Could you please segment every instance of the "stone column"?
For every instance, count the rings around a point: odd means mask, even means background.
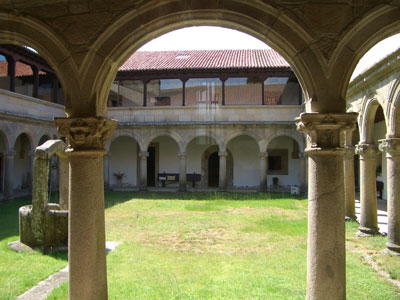
[[[345,215],[344,196],[343,161],[345,150],[341,147],[340,138],[342,132],[346,130],[355,129],[356,114],[338,114],[302,113],[296,120],[297,130],[308,134],[308,141],[306,151],[308,158],[309,173],[308,192],[309,205],[308,212],[307,289],[306,299],[311,300],[345,300],[346,296],[345,277],[345,224],[344,219]]]
[[[226,190],[226,172],[227,174],[226,167],[226,162],[227,152],[225,151],[221,151],[217,154],[219,154],[219,190],[224,191]]]
[[[187,187],[187,180],[186,175],[187,177],[186,164],[186,157],[187,157],[186,153],[182,153],[178,155],[180,159],[179,162],[179,191],[186,191]]]
[[[59,160],[59,191],[60,197],[59,202],[61,211],[62,210],[68,210],[69,204],[69,165],[68,156],[64,153],[62,154],[58,154]]]
[[[14,191],[13,184],[13,177],[14,163],[14,159],[16,152],[12,150],[5,154],[5,167],[4,194],[4,199],[7,200],[11,200],[14,198],[13,191]]]
[[[263,192],[267,191],[267,167],[268,163],[267,162],[268,156],[268,152],[261,152],[263,153],[259,153],[260,161],[260,184],[259,189],[262,193]]]
[[[344,158],[344,177],[345,199],[345,219],[348,221],[354,221],[357,219],[355,209],[355,192],[354,169],[354,147],[347,146],[345,147],[346,151]]]
[[[107,188],[111,187],[110,186],[110,175],[109,166],[110,154],[105,154],[103,158],[104,170],[104,186]]]
[[[400,138],[392,138],[384,140],[380,140],[380,149],[386,153],[387,165],[387,193],[388,215],[388,234],[387,249],[396,255],[400,255]]]
[[[359,154],[360,162],[360,225],[358,235],[365,237],[374,235],[379,232],[377,220],[377,203],[376,180],[376,153],[377,151],[375,145],[371,144],[356,144],[356,153]]]
[[[116,122],[102,117],[72,118],[55,118],[55,123],[61,136],[66,137],[68,146],[66,152],[69,158],[70,174],[70,188],[68,247],[69,277],[69,300],[107,300],[107,292],[106,260],[105,237],[103,159],[105,152],[104,147],[107,138],[111,136],[117,124]]]
[[[149,155],[150,154],[146,151],[142,151],[139,153],[140,161],[140,179],[139,190],[142,191],[146,191],[147,189],[147,159]]]
[[[301,152],[297,155],[299,155],[300,165],[300,191],[304,193],[308,192],[307,191],[307,157],[305,153]]]

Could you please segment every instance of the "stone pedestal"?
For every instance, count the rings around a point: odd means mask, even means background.
[[[388,234],[387,249],[395,254],[400,255],[400,138],[390,138],[392,139],[380,140],[380,149],[386,153],[387,163],[387,193],[388,215]]]
[[[376,180],[376,156],[377,150],[374,144],[356,144],[356,153],[359,154],[360,160],[360,225],[358,235],[365,237],[374,235],[379,232],[377,220],[377,203]]]
[[[263,152],[259,154],[260,160],[260,182],[259,189],[262,193],[263,192],[267,191],[267,176],[268,154],[267,152]]]
[[[227,172],[226,171],[226,164],[227,152],[225,151],[220,151],[219,153],[218,151],[219,159],[219,190],[221,191],[225,191],[226,189],[226,181],[227,183],[226,176]]]
[[[14,192],[13,183],[13,177],[14,163],[15,151],[9,151],[5,156],[5,168],[4,189],[4,199],[6,200],[10,200],[14,198],[13,190]]]
[[[141,152],[139,153],[140,161],[140,165],[139,170],[140,168],[140,177],[139,190],[142,191],[146,191],[147,189],[147,159],[149,155],[149,153],[147,152]]]
[[[111,187],[110,186],[110,175],[109,164],[110,154],[105,154],[103,158],[104,170],[104,186],[107,188]]]
[[[296,120],[298,131],[308,133],[308,141],[306,150],[309,166],[308,196],[309,202],[308,225],[307,292],[307,300],[345,300],[346,296],[345,277],[345,221],[343,163],[345,150],[341,147],[340,138],[344,130],[352,130],[355,126],[356,114],[333,114],[303,113]]]
[[[66,152],[69,158],[70,172],[69,239],[68,251],[69,273],[69,300],[107,300],[106,252],[105,247],[104,201],[103,157],[105,153],[104,146],[107,138],[111,136],[116,126],[116,122],[100,117],[94,118],[54,118],[61,136],[65,136],[69,147]]]
[[[354,168],[354,147],[346,147],[346,151],[344,159],[344,177],[345,199],[345,219],[349,221],[356,221],[355,202],[355,191]]]
[[[186,157],[187,157],[186,153],[182,153],[178,155],[180,159],[179,162],[179,191],[183,192],[186,191],[187,187],[186,168]]]

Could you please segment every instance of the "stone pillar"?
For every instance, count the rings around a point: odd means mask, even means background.
[[[345,147],[346,151],[344,158],[344,177],[345,199],[345,219],[348,221],[354,221],[357,219],[355,209],[355,191],[354,168],[354,147],[347,146],[349,147]]]
[[[300,191],[304,193],[308,192],[307,191],[307,157],[305,153],[301,152],[297,155],[299,155],[300,165]]]
[[[104,186],[107,188],[111,187],[110,186],[110,174],[109,167],[110,153],[109,153],[105,155],[104,155],[103,159],[104,169]]]
[[[221,151],[217,154],[219,154],[219,190],[224,191],[226,190],[226,172],[227,174],[226,167],[226,162],[227,152],[225,151]]]
[[[146,151],[142,151],[139,153],[140,161],[140,179],[139,190],[142,191],[146,191],[147,189],[147,159],[149,155],[150,154]]]
[[[388,234],[387,249],[395,254],[400,255],[400,138],[392,138],[384,140],[380,140],[380,149],[386,153],[387,165],[387,193],[388,215]]]
[[[360,162],[360,225],[358,235],[365,237],[374,235],[379,232],[377,220],[377,203],[376,180],[376,153],[377,151],[375,145],[371,144],[356,144],[356,153],[359,154]]]
[[[70,173],[69,208],[68,252],[69,272],[69,300],[107,300],[107,292],[106,260],[105,237],[103,159],[105,152],[104,147],[107,138],[111,136],[118,122],[101,117],[71,118],[55,118],[55,123],[61,136],[66,137],[68,146],[67,153],[69,160]]]
[[[16,154],[14,150],[12,150],[5,154],[5,167],[4,194],[4,199],[7,200],[11,200],[14,198],[13,191],[14,191],[13,184],[13,180],[14,160],[15,154]]]
[[[267,172],[268,168],[267,167],[268,163],[267,158],[268,160],[268,152],[261,152],[263,153],[259,153],[260,161],[260,182],[259,189],[262,193],[263,192],[267,191]]]
[[[297,130],[308,134],[308,141],[306,151],[308,158],[309,173],[308,192],[309,205],[308,212],[307,283],[307,290],[306,299],[311,300],[346,300],[345,273],[345,224],[344,219],[345,215],[344,194],[343,161],[345,150],[341,147],[340,138],[343,131],[355,128],[356,114],[338,114],[302,113],[296,120]]]
[[[68,156],[65,154],[58,154],[59,158],[59,192],[60,196],[59,201],[61,211],[62,210],[68,210],[69,208],[69,165]]]
[[[182,153],[178,155],[180,159],[179,162],[179,191],[186,191],[187,187],[187,181],[186,161],[186,157],[187,157],[186,153]]]

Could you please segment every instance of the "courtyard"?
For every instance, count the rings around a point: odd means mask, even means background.
[[[105,192],[106,241],[118,241],[122,244],[107,255],[107,268],[109,299],[305,299],[307,263],[307,200],[299,197],[293,198],[286,194],[247,193],[161,193]],[[15,201],[0,203],[0,300],[13,299],[68,264],[66,252],[32,253],[19,253],[9,250],[7,243],[18,239],[18,208],[29,203],[31,198],[20,198]],[[388,238],[381,236],[360,239],[355,236],[359,225],[354,222],[346,222],[346,267],[347,299],[359,300],[370,299],[383,300],[398,299],[400,290],[371,266],[368,261],[395,280],[400,280],[400,265],[398,258],[382,253]],[[68,287],[65,283],[53,291],[47,299],[68,299]]]

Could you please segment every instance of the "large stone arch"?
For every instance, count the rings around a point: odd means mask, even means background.
[[[197,129],[194,133],[190,134],[185,140],[184,149],[186,150],[189,144],[195,139],[201,137],[208,137],[213,139],[218,147],[220,151],[224,151],[226,148],[223,147],[223,141],[213,130],[201,129]]]
[[[111,138],[109,139],[108,140],[105,146],[105,149],[108,153],[110,150],[111,145],[117,138],[121,137],[126,136],[131,138],[135,140],[138,144],[140,149],[144,149],[145,147],[143,139],[133,130],[117,130]]]
[[[161,130],[147,137],[143,144],[144,148],[141,148],[141,151],[147,151],[147,149],[151,142],[158,137],[165,136],[169,137],[175,141],[177,145],[180,152],[184,153],[186,148],[184,142],[182,138],[179,134],[174,131],[170,130]]]
[[[23,45],[31,47],[37,51],[51,66],[54,70],[63,87],[64,92],[66,99],[66,112],[70,114],[72,108],[71,101],[75,101],[75,99],[79,99],[79,91],[76,87],[80,86],[79,80],[79,71],[77,66],[73,60],[66,44],[60,36],[50,27],[39,20],[32,17],[17,16],[12,14],[4,13],[0,13],[0,42],[18,45]],[[82,112],[77,112],[74,114],[79,114]]]
[[[360,143],[365,143],[369,144],[373,143],[373,128],[376,112],[380,106],[384,112],[385,122],[386,128],[388,128],[388,119],[381,99],[379,101],[375,94],[365,96],[362,102],[361,109],[359,117]]]
[[[298,143],[299,149],[303,152],[305,148],[304,139],[300,134],[292,130],[280,130],[266,137],[265,142],[262,146],[266,148],[262,148],[260,152],[266,152],[268,148],[272,140],[273,140],[278,137],[282,136],[286,136],[291,138]]]
[[[5,149],[3,150],[5,151],[9,151],[10,149],[10,142],[8,137],[6,133],[6,132],[3,131],[3,129],[0,129],[0,139],[3,141]]]
[[[399,6],[387,4],[378,6],[371,10],[366,12],[343,31],[338,37],[336,43],[337,45],[329,59],[327,74],[329,74],[331,82],[335,84],[338,92],[337,99],[330,99],[336,101],[344,101],[351,76],[360,59],[377,43],[390,36],[400,32]],[[329,89],[330,92],[335,89]]]
[[[200,184],[202,187],[207,188],[208,186],[208,177],[209,173],[208,166],[208,160],[211,154],[215,153],[215,152],[219,153],[220,149],[217,145],[213,145],[209,147],[203,152],[203,153],[201,157],[201,180]],[[228,188],[233,186],[233,157],[230,151],[228,150],[227,149],[226,166],[226,180]]]
[[[229,142],[233,140],[235,138],[239,136],[247,136],[251,138],[255,141],[259,148],[259,151],[262,152],[263,145],[263,141],[261,137],[257,134],[251,131],[247,130],[237,130],[239,131],[235,131],[227,135],[224,139],[223,143],[223,147],[226,149]]]
[[[320,74],[321,69],[316,56],[321,55],[316,48],[311,49],[308,45],[312,42],[311,34],[305,26],[284,14],[280,13],[280,10],[269,5],[251,1],[243,2],[207,2],[196,0],[183,5],[178,1],[152,1],[142,11],[129,11],[108,27],[92,46],[94,50],[85,58],[82,69],[86,69],[88,73],[97,74],[92,93],[97,95],[97,111],[99,115],[104,115],[107,95],[118,68],[133,52],[145,43],[154,38],[170,31],[188,26],[213,25],[236,29],[249,34],[267,43],[279,52],[291,65],[303,89],[306,99],[309,94],[314,94],[318,88],[313,79],[319,77],[311,74],[311,69]],[[96,62],[102,61],[101,65]]]

